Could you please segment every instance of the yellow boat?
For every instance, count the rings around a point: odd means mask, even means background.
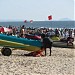
[[[30,51],[38,51],[42,45],[41,41],[39,40],[33,40],[25,38],[19,38],[14,36],[10,36],[2,34],[0,34],[0,46],[2,46],[3,47],[1,51],[2,54],[6,56],[12,55],[11,54],[12,52],[10,48],[19,49]]]

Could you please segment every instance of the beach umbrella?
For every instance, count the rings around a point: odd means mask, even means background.
[[[4,27],[2,28],[4,28],[4,32],[12,32],[12,29],[11,29]]]

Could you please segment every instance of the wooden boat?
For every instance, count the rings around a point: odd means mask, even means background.
[[[39,40],[35,40],[24,38],[19,38],[15,36],[10,36],[2,34],[0,34],[0,46],[2,46],[3,47],[1,52],[2,52],[2,54],[4,55],[4,54],[3,54],[4,52],[5,50],[5,55],[6,55],[7,55],[6,52],[7,50],[6,49],[12,48],[25,50],[30,51],[38,51],[42,45],[41,41]],[[11,53],[8,54],[9,56],[10,54]]]

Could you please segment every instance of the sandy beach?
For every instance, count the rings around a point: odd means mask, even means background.
[[[24,56],[24,54],[28,53],[27,51],[19,50],[14,50],[12,51],[12,55],[10,56],[3,56],[0,52],[0,75],[75,75],[75,64],[74,66],[75,62],[75,49],[62,48],[54,47],[52,49],[52,56],[49,56],[49,49],[47,49],[47,56],[41,57],[32,57]]]

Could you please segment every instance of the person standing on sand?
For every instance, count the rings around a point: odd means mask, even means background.
[[[25,36],[25,29],[24,25],[23,25],[20,30],[20,37],[24,38]]]
[[[51,56],[51,50],[53,42],[54,41],[50,38],[48,36],[47,38],[45,34],[41,34],[41,36],[43,45],[42,49],[43,47],[45,51],[45,57],[46,55],[46,48],[49,48],[50,50],[50,55],[48,56]]]

